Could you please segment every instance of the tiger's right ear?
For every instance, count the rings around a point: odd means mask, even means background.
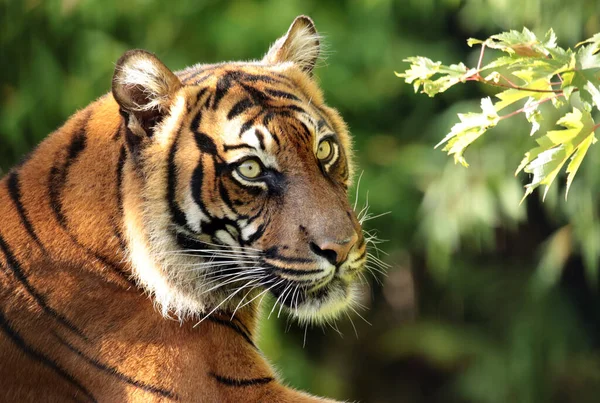
[[[151,136],[154,126],[167,114],[172,101],[175,94],[182,84],[175,74],[170,70],[153,54],[143,50],[129,50],[117,62],[112,82],[112,92],[115,99],[120,106],[122,114],[126,117],[127,125],[136,136]]]

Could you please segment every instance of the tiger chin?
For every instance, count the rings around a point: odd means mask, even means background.
[[[312,74],[320,53],[320,38],[311,19],[300,15],[259,61],[196,65],[174,73],[154,55],[142,50],[127,51],[117,62],[110,92],[73,116],[0,181],[0,371],[0,401],[49,401],[320,402],[327,401],[283,386],[254,343],[262,298],[271,293],[277,310],[285,309],[301,321],[317,322],[336,317],[351,305],[357,296],[357,278],[365,267],[366,245],[359,222],[346,196],[353,172],[351,139],[340,114],[326,105]]]

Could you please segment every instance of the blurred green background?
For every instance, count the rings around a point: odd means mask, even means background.
[[[525,178],[512,175],[525,150],[534,144],[524,117],[509,119],[478,141],[467,153],[470,169],[459,167],[433,146],[449,131],[458,113],[476,109],[485,89],[475,84],[461,86],[433,99],[415,93],[392,73],[406,68],[401,59],[418,54],[449,63],[463,61],[475,66],[479,50],[466,47],[467,37],[483,38],[503,30],[528,27],[540,35],[552,26],[562,46],[569,46],[600,31],[600,3],[596,0],[328,0],[264,0],[231,2],[211,0],[154,1],[150,0],[0,0],[0,172],[4,172],[75,111],[109,90],[115,61],[128,48],[144,48],[154,52],[174,70],[199,62],[260,58],[298,14],[309,14],[326,38],[328,57],[316,74],[330,104],[340,110],[355,135],[358,164],[363,171],[358,206],[368,201],[373,215],[390,211],[389,215],[369,221],[366,226],[384,239],[382,259],[391,265],[387,277],[380,276],[365,290],[362,315],[370,324],[350,312],[358,337],[347,317],[337,321],[343,337],[331,328],[314,328],[306,330],[279,317],[263,321],[261,347],[291,385],[330,397],[371,402],[583,402],[600,400],[600,322],[598,268],[600,229],[598,206],[600,147],[592,147],[565,202],[561,185],[556,185],[543,205],[537,192],[520,205]]]

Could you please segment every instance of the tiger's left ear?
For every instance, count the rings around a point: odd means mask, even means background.
[[[151,136],[153,128],[168,112],[174,96],[182,84],[175,74],[169,69],[153,54],[139,49],[126,52],[117,62],[112,82],[112,94],[126,117],[128,126],[132,132],[142,140],[146,136]]]
[[[302,70],[310,75],[311,74],[320,54],[320,36],[317,32],[314,23],[310,17],[304,15],[296,17],[285,35],[277,40],[271,47],[263,59],[263,62],[270,64],[275,64],[287,62],[291,62],[295,64]]]

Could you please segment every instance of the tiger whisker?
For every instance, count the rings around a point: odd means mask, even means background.
[[[307,333],[308,325],[308,321],[305,325],[305,328],[303,342],[303,348],[304,348],[306,344]]]
[[[367,320],[355,309],[351,305],[347,306],[357,315],[366,323],[371,326],[373,325]]]
[[[217,310],[226,302],[235,296],[236,294],[249,285],[255,282],[260,281],[258,280],[252,280],[248,282],[243,286],[239,287],[238,289],[233,292],[220,303],[212,310],[193,326],[195,328],[205,320],[213,313]]]
[[[285,293],[289,287],[290,288],[293,284],[294,283],[290,283],[279,296],[275,302],[273,306],[273,308],[269,314],[267,318],[268,320],[275,309],[277,305],[278,302]]]
[[[343,334],[339,329],[337,325],[337,323],[334,318],[332,321],[333,322],[333,326],[332,324],[328,322],[329,325],[339,334],[341,338],[343,338]]]
[[[216,248],[220,248],[217,250],[224,250],[221,248],[226,248],[237,249],[245,251],[249,251],[262,252],[260,249],[254,248],[247,246],[220,244],[213,243],[206,241],[200,241],[203,245],[212,246]],[[193,241],[198,241],[197,237],[190,236],[184,233],[180,233],[180,234],[188,239],[195,240]]]
[[[273,286],[267,288],[257,295],[255,296],[247,302],[242,305],[241,305],[244,300],[249,293],[253,291],[253,289],[250,290],[240,301],[234,310],[232,314],[231,319],[233,319],[235,314],[236,313],[238,309],[242,308],[249,304],[256,299],[262,295],[262,294],[267,292],[272,288],[278,284],[271,285]],[[270,280],[261,285],[263,285],[264,286],[273,280]]]
[[[200,294],[201,295],[219,288],[229,284],[249,279],[254,279],[259,280],[264,278],[264,276],[247,276],[245,277],[237,277],[226,281],[217,285],[207,290],[202,291]]]
[[[365,222],[382,217],[388,215],[392,213],[392,211],[389,211],[375,215],[371,215],[367,214],[363,216],[359,222],[362,224]]]
[[[156,253],[156,255],[174,255],[189,254],[195,256],[206,254],[211,255],[216,255],[223,254],[221,255],[252,256],[256,256],[260,255],[256,252],[233,251],[225,249],[183,249],[185,250],[162,251]]]
[[[364,173],[364,170],[361,172],[357,181],[357,183],[355,195],[355,199],[353,207],[353,210],[356,211],[356,209],[359,197],[359,192],[361,180]]]
[[[208,281],[204,282],[203,285],[206,286],[217,283],[221,283],[222,285],[226,285],[230,283],[230,280],[235,280],[244,277],[265,277],[265,275],[259,271],[253,272],[247,271],[237,273],[230,273],[222,276],[214,277]]]
[[[259,305],[261,304],[264,297],[268,291],[285,281],[286,280],[282,280],[277,283],[264,290],[256,296],[250,300],[240,307],[241,308],[242,308],[250,303],[262,295],[262,297],[260,301],[259,300]]]
[[[226,266],[230,266],[234,264],[238,267],[237,265],[246,264],[257,263],[250,261],[241,261],[234,260],[230,261],[220,261],[212,263],[191,263],[171,265],[174,267],[195,267],[188,270],[182,270],[182,272],[196,271],[202,269],[209,268],[213,268]]]
[[[357,339],[359,338],[358,334],[357,329],[351,317],[348,313],[349,312],[345,311],[344,312],[350,321],[351,324],[353,328]]]
[[[376,262],[382,266],[382,267],[389,268],[392,266],[381,260],[381,259],[369,252],[367,254],[367,258],[371,258],[372,261]]]
[[[367,263],[367,265],[365,265],[365,268],[372,270],[384,276],[387,276],[387,273],[383,270],[382,269],[371,265]]]
[[[282,299],[282,303],[280,304],[280,308],[278,312],[277,317],[279,318],[282,311],[284,305],[283,303],[286,299],[292,292],[292,291],[297,289],[298,287],[298,285],[297,285],[287,293],[289,294],[287,296]]]

